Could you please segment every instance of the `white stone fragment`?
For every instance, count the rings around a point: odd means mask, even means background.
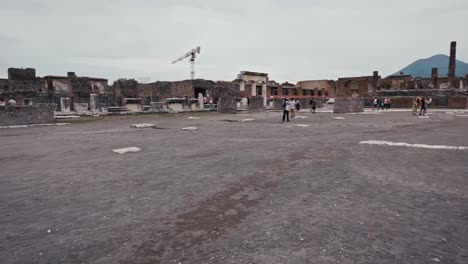
[[[252,122],[255,120],[253,119],[242,119],[241,122]]]
[[[82,116],[71,115],[67,115],[69,116],[54,116],[55,119],[68,119],[75,118],[79,118]]]
[[[182,128],[182,130],[189,130],[193,131],[194,130],[198,130],[198,128],[196,127],[184,127],[186,128]]]
[[[29,126],[26,125],[16,125],[12,126],[1,126],[0,128],[25,128]]]
[[[332,119],[339,120],[343,120],[346,118],[342,117],[335,117]]]
[[[293,125],[293,127],[308,127],[311,125],[303,124],[297,124]]]
[[[307,116],[297,116],[294,118],[301,119],[306,119],[309,117]]]
[[[389,142],[385,141],[373,140],[368,140],[366,141],[362,141],[358,143],[361,144],[366,144],[379,145],[383,145]]]
[[[201,118],[199,117],[195,117],[189,116],[188,119],[190,119],[197,120]]]
[[[135,128],[156,128],[157,126],[157,124],[133,124],[131,125],[130,126],[130,127]]]
[[[137,147],[129,147],[125,148],[111,150],[114,152],[120,154],[133,153],[142,151],[141,150],[141,149]]]
[[[454,149],[458,149],[458,147],[454,146],[437,145],[418,144],[413,144],[412,147],[418,148],[435,149],[448,149],[452,150]]]
[[[387,142],[384,144],[392,146],[403,146],[410,147],[414,144],[405,143],[403,142]]]
[[[412,147],[415,148],[435,149],[448,150],[467,150],[468,148],[468,147],[462,146],[453,146],[439,145],[419,144],[413,144],[401,142],[393,142],[374,140],[369,140],[365,141],[360,141],[359,144],[383,145],[394,146]]]

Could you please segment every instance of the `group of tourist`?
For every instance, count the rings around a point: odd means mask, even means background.
[[[12,98],[10,99],[6,102],[5,101],[3,98],[0,98],[0,106],[16,106],[16,101],[13,99]]]
[[[283,114],[283,122],[287,121],[288,123],[290,120],[290,114],[292,119],[296,117],[296,111],[299,111],[301,108],[301,104],[299,100],[290,98],[292,99],[285,98],[282,104]],[[310,105],[311,103],[311,108],[313,113],[315,113],[316,105],[316,103],[314,99],[312,99]]]
[[[387,97],[383,98],[379,98],[375,97],[373,103],[373,110],[387,110],[391,108],[391,106],[392,102],[390,98]]]
[[[430,97],[427,98],[423,97],[417,97],[413,99],[412,113],[415,117],[417,115],[418,109],[420,110],[419,113],[419,115],[424,115],[427,113],[427,109],[430,105],[432,102],[432,98]]]

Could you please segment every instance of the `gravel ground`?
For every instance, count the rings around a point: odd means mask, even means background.
[[[468,117],[450,115],[443,112],[434,113],[427,119],[421,119],[404,112],[346,115],[300,113],[304,118],[287,123],[280,122],[281,112],[227,115],[213,113],[193,114],[200,119],[189,119],[189,114],[106,117],[65,126],[0,129],[0,258],[2,263],[330,263],[468,263],[468,150],[441,150],[391,146],[361,145],[360,141],[371,140],[457,146],[468,146]],[[111,150],[126,147],[139,147],[141,152],[119,155]],[[159,129],[129,127],[139,123],[157,123]],[[196,127],[200,130],[181,130],[185,127]],[[306,127],[292,127],[298,124],[310,125]],[[255,119],[249,122],[239,122],[244,119]]]

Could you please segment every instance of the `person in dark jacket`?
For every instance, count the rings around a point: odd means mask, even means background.
[[[285,98],[282,105],[283,111],[283,117],[282,121],[284,122],[286,119],[287,117],[287,122],[290,122],[289,115],[290,108],[290,104],[287,98]]]

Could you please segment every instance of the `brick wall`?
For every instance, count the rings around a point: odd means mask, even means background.
[[[448,108],[459,109],[467,109],[468,107],[468,97],[448,97]]]

